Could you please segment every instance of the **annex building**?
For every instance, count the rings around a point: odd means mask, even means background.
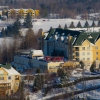
[[[25,72],[27,72],[29,70],[33,71],[32,74],[36,73],[39,68],[41,72],[41,73],[50,72],[57,72],[58,67],[59,69],[60,64],[64,63],[64,61],[63,57],[58,57],[44,56],[44,55],[42,51],[43,50],[28,50],[30,51],[26,50],[28,51],[23,51],[17,52],[17,53],[14,57],[14,61],[12,62],[12,66],[18,71],[22,73]]]

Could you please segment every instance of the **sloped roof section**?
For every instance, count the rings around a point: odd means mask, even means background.
[[[74,46],[78,46],[83,44],[82,43],[86,40],[87,40],[91,43],[94,44],[96,41],[98,37],[99,35],[100,37],[100,33],[98,32],[96,33],[80,33],[79,37],[77,37],[77,39],[75,43],[74,42]],[[93,38],[88,38],[91,37]]]
[[[80,32],[79,31],[75,31],[66,29],[57,28],[53,28],[49,31],[48,32],[48,36],[47,34],[46,40],[47,40],[54,34],[61,36],[68,36],[70,34],[72,36],[79,36]]]
[[[10,67],[10,69],[8,69],[4,67],[1,67],[10,75],[22,75],[20,73],[16,71],[13,67]]]

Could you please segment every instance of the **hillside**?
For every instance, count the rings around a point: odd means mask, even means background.
[[[41,16],[45,16],[49,13],[59,13],[61,18],[65,17],[69,17],[73,18],[75,15],[83,13],[85,14],[86,13],[95,12],[99,12],[100,6],[99,7],[100,3],[100,0],[0,0],[0,5],[3,5],[10,6],[10,8],[27,8],[40,9],[41,11]]]

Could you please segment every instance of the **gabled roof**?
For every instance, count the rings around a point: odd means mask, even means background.
[[[9,69],[2,67],[8,74],[9,75],[22,75],[20,73],[16,71],[13,67],[9,67],[11,68]]]
[[[95,44],[95,43],[97,39],[100,34],[99,32],[95,33],[80,33],[79,37],[77,37],[77,39],[75,43],[74,42],[74,46],[78,46],[83,44],[82,43],[86,40],[88,40],[90,43]],[[90,38],[91,37],[93,38]]]
[[[2,69],[4,69],[7,73],[9,75],[20,75],[20,73],[16,71],[12,66],[11,68],[11,64],[1,65],[3,64],[0,65]]]
[[[72,37],[71,40],[73,46],[78,46],[82,45],[82,43],[86,40],[88,40],[90,43],[95,44],[95,43],[98,39],[99,37],[100,39],[100,32],[87,33],[83,33],[79,31],[70,30],[66,29],[57,28],[53,28],[48,31],[48,36],[47,34],[46,40],[50,40],[48,39],[52,38],[53,35],[56,35],[62,37],[62,36],[67,37],[69,35]],[[66,40],[61,41],[63,42]],[[65,37],[64,39],[66,39]]]
[[[46,40],[47,40],[54,34],[56,34],[62,36],[68,36],[70,34],[72,36],[79,36],[80,32],[79,31],[75,31],[66,29],[56,28],[52,28],[52,29],[48,31],[48,36],[47,34]]]

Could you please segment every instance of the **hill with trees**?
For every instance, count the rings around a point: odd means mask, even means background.
[[[100,0],[0,0],[0,5],[2,6],[6,5],[4,6],[9,6],[9,8],[29,8],[38,9],[42,12],[40,12],[43,17],[47,16],[48,13],[56,13],[60,14],[60,17],[71,17],[73,18],[76,14],[87,13],[94,12],[92,13],[97,12],[99,12],[100,6],[99,7],[100,3]]]

